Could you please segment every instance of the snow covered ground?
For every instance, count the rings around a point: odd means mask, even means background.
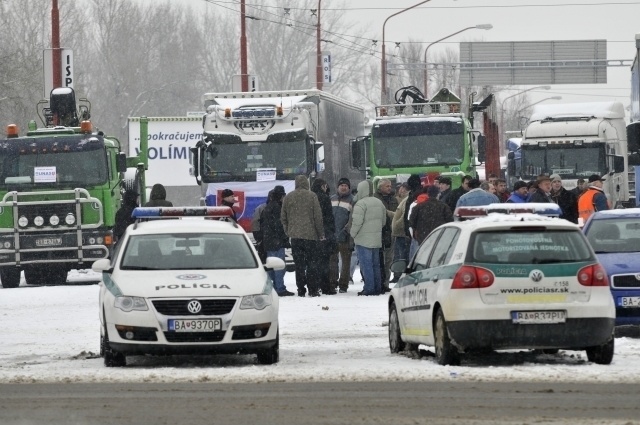
[[[81,284],[53,287],[29,287],[23,282],[20,288],[0,290],[0,383],[51,382],[172,382],[369,381],[453,380],[482,381],[622,382],[635,383],[640,365],[640,339],[629,337],[616,338],[616,353],[612,365],[605,366],[589,363],[583,351],[562,351],[555,355],[536,354],[529,351],[511,351],[471,357],[458,367],[438,366],[426,350],[422,356],[391,355],[388,347],[386,297],[356,297],[363,284],[351,286],[348,293],[316,298],[287,297],[280,300],[280,363],[269,366],[258,365],[254,356],[219,355],[215,356],[131,357],[126,368],[105,368],[99,356],[98,286],[94,284]],[[82,273],[73,271],[69,280],[77,283],[98,278],[93,272]],[[293,273],[287,273],[285,280],[289,290],[296,291]]]

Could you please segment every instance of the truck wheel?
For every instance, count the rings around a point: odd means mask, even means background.
[[[397,309],[394,302],[390,307],[389,314],[389,325],[388,329],[389,341],[389,345],[391,353],[399,353],[405,349],[405,344],[401,337],[401,333],[397,311]]]
[[[276,364],[279,360],[279,332],[278,330],[276,337],[275,343],[271,348],[257,352],[257,357],[258,363],[265,365]]]
[[[588,360],[597,364],[607,365],[611,363],[614,355],[614,344],[615,339],[613,335],[612,335],[610,340],[604,344],[599,346],[591,347],[587,348],[586,352]]]
[[[4,288],[17,288],[20,283],[21,272],[19,268],[11,266],[7,267],[0,268],[0,280]]]
[[[435,358],[439,365],[460,365],[460,358],[456,347],[451,343],[446,322],[442,310],[439,310],[437,314],[434,332],[435,332],[435,352],[436,350]]]

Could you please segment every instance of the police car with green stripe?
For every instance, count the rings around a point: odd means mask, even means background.
[[[457,218],[482,217],[471,220],[459,220],[438,227],[423,242],[409,264],[403,261],[393,263],[392,271],[405,273],[392,290],[388,301],[389,321],[389,345],[392,353],[415,349],[420,344],[434,347],[436,361],[440,364],[458,364],[465,353],[472,350],[535,349],[554,351],[559,349],[586,350],[589,361],[607,365],[613,360],[615,311],[606,273],[579,227],[565,220],[548,217],[559,215],[558,206],[546,204],[494,204],[486,207],[457,208]]]
[[[273,364],[279,361],[279,341],[278,322],[279,300],[266,271],[284,269],[285,263],[280,258],[269,257],[263,265],[245,231],[231,220],[232,210],[227,207],[165,207],[159,208],[135,208],[133,215],[137,221],[129,226],[116,247],[112,260],[105,259],[96,261],[92,270],[102,273],[99,296],[100,316],[100,348],[106,367],[125,366],[128,356],[150,354],[160,355],[233,353],[256,354],[259,364]]]

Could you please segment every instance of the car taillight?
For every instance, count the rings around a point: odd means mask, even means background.
[[[594,264],[592,265],[586,266],[579,270],[577,276],[579,283],[585,286],[609,286],[608,278],[606,272],[603,267],[599,264]]]
[[[490,270],[478,267],[468,266],[462,266],[457,272],[453,280],[451,288],[456,289],[485,288],[491,286],[494,282],[494,275]]]

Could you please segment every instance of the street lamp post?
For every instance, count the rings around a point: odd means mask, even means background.
[[[548,100],[561,100],[562,98],[562,96],[554,96],[552,97],[548,97],[536,102],[530,104],[516,111],[516,114],[518,114],[523,111],[533,106]]]
[[[391,18],[425,3],[426,3],[432,0],[425,0],[414,5],[404,9],[391,15],[385,20],[383,24],[382,35],[382,57],[381,70],[382,74],[381,79],[381,104],[384,104],[387,95],[386,76],[386,63],[385,40],[385,28],[387,21]]]
[[[506,100],[522,94],[532,90],[539,89],[548,90],[552,87],[547,85],[545,86],[536,86],[516,93],[503,99],[501,105],[501,117],[500,121],[501,129],[501,133],[503,145],[504,145],[504,135],[506,130],[504,120],[504,114],[505,110],[504,107]]]
[[[521,112],[533,106],[548,100],[561,100],[563,96],[552,96],[554,97],[549,97],[536,102],[530,104],[516,111],[516,115],[517,115]],[[522,127],[521,122],[519,122],[519,126],[521,130]]]
[[[424,61],[425,65],[424,74],[424,94],[427,98],[429,97],[428,92],[428,67],[427,52],[431,46],[449,38],[468,30],[473,29],[480,29],[489,30],[494,27],[490,24],[478,24],[480,25],[471,26],[460,30],[431,43],[426,47],[424,54]]]

